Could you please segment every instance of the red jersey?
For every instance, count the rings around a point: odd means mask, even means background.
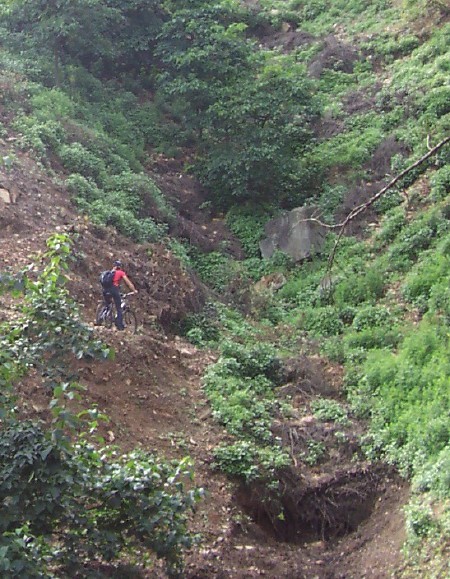
[[[126,274],[123,270],[119,269],[118,269],[114,271],[113,286],[118,287],[119,287],[121,281],[124,276],[126,276]]]

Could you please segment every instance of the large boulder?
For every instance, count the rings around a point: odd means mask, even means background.
[[[296,208],[289,212],[268,222],[265,227],[265,232],[267,237],[260,242],[260,249],[261,253],[264,258],[269,258],[278,250],[284,252],[297,262],[309,257],[313,254],[320,253],[325,241],[325,237],[327,232],[326,228],[316,221],[310,220],[319,213],[316,207],[302,207]]]

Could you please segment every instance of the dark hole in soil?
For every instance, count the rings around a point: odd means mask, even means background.
[[[339,538],[356,530],[360,524],[369,518],[382,491],[380,487],[381,476],[373,469],[354,469],[329,476],[313,483],[291,471],[283,477],[284,491],[280,499],[270,496],[262,486],[240,487],[236,498],[241,507],[266,534],[281,542],[296,543],[305,543],[320,540],[328,541]]]

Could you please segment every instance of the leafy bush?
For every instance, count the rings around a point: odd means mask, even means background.
[[[414,479],[414,490],[422,492],[427,492],[432,491],[434,495],[441,499],[450,497],[450,447],[446,446],[437,456],[420,467],[418,472]]]
[[[428,248],[436,242],[439,236],[448,231],[449,227],[448,221],[437,208],[433,208],[402,229],[395,242],[390,248],[388,254],[388,258],[392,264],[391,267],[398,269],[400,264],[406,264],[416,260],[420,253]]]
[[[357,313],[355,314],[352,325],[355,330],[359,331],[375,327],[391,325],[396,321],[391,311],[384,306],[373,306],[369,305],[359,309]]]
[[[314,466],[321,460],[325,453],[326,449],[325,444],[321,441],[317,441],[313,439],[309,439],[306,443],[307,447],[307,451],[302,454],[302,460],[310,466]]]
[[[278,358],[274,347],[264,342],[248,346],[242,345],[236,342],[228,341],[222,342],[222,355],[226,358],[230,358],[236,360],[239,368],[239,375],[244,377],[253,378],[259,375],[263,375],[272,380],[277,379],[280,366],[280,362]]]
[[[70,118],[74,116],[75,112],[75,106],[71,98],[61,90],[57,88],[44,89],[41,85],[38,90],[30,99],[30,103],[32,107],[34,116],[39,120],[45,123],[49,120],[59,121],[65,118]]]
[[[333,421],[343,425],[349,423],[347,412],[343,406],[335,400],[322,398],[318,398],[312,401],[311,406],[314,416],[321,421]]]
[[[119,192],[124,198],[124,205],[138,213],[141,208],[154,205],[159,213],[161,218],[167,220],[173,218],[174,212],[168,201],[164,197],[160,190],[150,178],[143,174],[138,174],[127,171],[110,177],[106,180],[105,187],[105,191],[110,192]]]
[[[369,354],[363,366],[363,374],[356,385],[355,389],[351,388],[349,392],[351,399],[357,400],[357,405],[361,410],[364,406],[372,412],[371,439],[367,447],[395,463],[404,473],[413,474],[427,461],[431,461],[448,446],[450,431],[447,416],[450,406],[448,388],[442,386],[447,383],[448,361],[445,353],[448,347],[448,333],[445,326],[440,326],[435,319],[427,315],[412,333],[408,333],[398,348],[398,354],[389,356],[379,350]]]
[[[105,183],[107,174],[106,170],[106,166],[103,160],[92,153],[85,147],[81,144],[77,142],[69,145],[63,145],[59,152],[60,159],[65,169],[72,173],[78,173],[88,179],[92,179],[97,185],[101,186]]]
[[[221,445],[214,450],[214,466],[233,478],[237,477],[247,483],[257,480],[269,480],[275,476],[277,471],[290,463],[290,458],[281,448],[271,447],[262,447],[248,441],[239,441],[231,445]]]
[[[447,165],[437,170],[431,177],[431,191],[430,196],[432,200],[437,201],[444,199],[450,192],[450,165]]]
[[[388,327],[384,326],[378,327],[368,327],[355,332],[350,332],[345,335],[344,340],[344,344],[347,354],[348,355],[351,350],[356,350],[360,349],[365,351],[373,349],[384,348],[390,349],[394,348],[399,344],[403,337],[403,332],[401,328],[394,325],[393,327]]]
[[[395,207],[388,212],[383,220],[381,230],[377,233],[375,238],[378,247],[387,244],[395,239],[400,232],[407,223],[404,209],[401,207]]]
[[[233,206],[227,213],[226,218],[226,222],[229,228],[240,241],[247,257],[260,257],[260,252],[259,245],[264,233],[264,225],[267,221],[269,216],[260,205],[256,206],[248,205],[242,206]]]
[[[0,500],[2,504],[2,516],[0,522],[0,570],[4,576],[50,577],[71,574],[89,560],[111,560],[144,548],[151,548],[158,557],[165,558],[169,572],[180,571],[182,548],[192,545],[192,538],[187,531],[187,512],[201,496],[201,490],[191,485],[192,465],[188,459],[170,463],[139,451],[120,456],[116,449],[100,448],[96,450],[87,443],[88,431],[93,432],[100,417],[97,411],[85,410],[76,416],[68,407],[68,402],[77,397],[73,359],[90,358],[109,352],[92,338],[91,331],[80,322],[75,303],[71,302],[64,285],[70,252],[70,241],[66,235],[55,235],[47,241],[48,250],[44,256],[45,266],[38,279],[26,281],[21,317],[13,319],[2,333],[0,352],[0,382],[3,402],[11,404],[4,395],[9,381],[16,379],[33,368],[33,379],[44,378],[53,395],[50,405],[53,422],[45,426],[20,421],[16,412],[10,412],[0,432]],[[92,417],[87,425],[83,416]]]
[[[105,225],[110,225],[116,227],[121,233],[137,242],[159,241],[166,233],[166,227],[162,224],[158,224],[151,218],[138,219],[133,212],[118,205],[111,205],[108,199],[99,199],[86,207],[93,221]]]
[[[369,268],[365,274],[360,274],[348,273],[347,278],[336,285],[334,292],[334,302],[340,307],[347,305],[357,305],[364,302],[373,302],[383,296],[385,288],[385,282],[383,272],[375,268]]]
[[[403,294],[405,299],[419,306],[423,312],[428,309],[428,302],[430,298],[432,290],[442,281],[447,279],[450,273],[450,257],[433,253],[431,255],[427,253],[412,271],[406,278],[403,287]]]
[[[88,179],[80,174],[75,173],[70,175],[65,182],[68,190],[74,197],[79,198],[90,203],[102,197],[103,193],[92,180]]]
[[[210,303],[205,305],[202,312],[189,315],[183,320],[181,331],[189,340],[189,341],[198,346],[204,346],[211,343],[217,343],[221,335],[221,323],[219,314],[214,304]]]
[[[344,327],[341,319],[340,319],[338,310],[332,306],[327,306],[323,307],[309,308],[304,310],[297,320],[297,324],[303,329],[316,336],[332,336],[342,333]]]

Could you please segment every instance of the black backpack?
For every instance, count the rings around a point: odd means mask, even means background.
[[[113,285],[113,281],[115,272],[111,270],[105,270],[107,271],[103,271],[100,275],[100,282],[104,291],[106,291],[112,289]]]

